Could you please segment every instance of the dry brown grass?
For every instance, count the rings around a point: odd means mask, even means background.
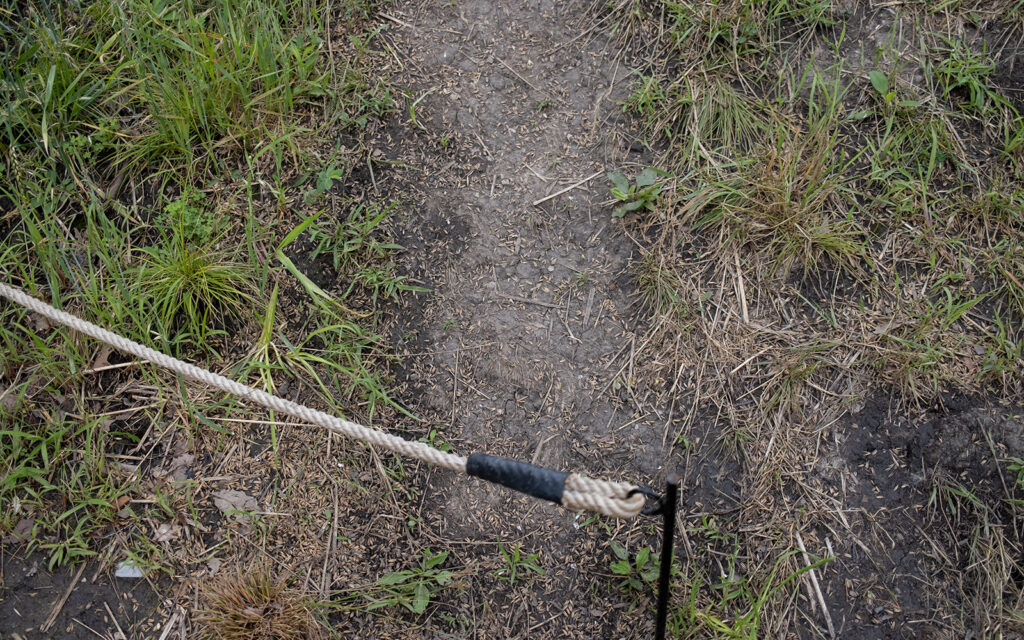
[[[267,569],[259,568],[246,572],[238,571],[216,579],[203,589],[205,608],[195,613],[194,619],[202,630],[204,637],[214,640],[285,640],[289,639],[318,640],[323,637],[323,629],[314,614],[311,597],[300,589],[289,585],[287,578],[274,578]]]
[[[641,4],[631,4],[630,33],[659,34],[661,43],[689,44],[648,50],[627,105],[648,144],[661,151],[653,165],[673,170],[677,178],[665,181],[656,215],[627,217],[624,229],[639,242],[634,279],[649,309],[649,328],[628,352],[628,368],[671,408],[665,440],[694,452],[698,468],[707,459],[734,461],[733,521],[721,529],[741,532],[735,542],[750,571],[782,557],[785,572],[799,568],[785,553],[796,547],[796,532],[821,550],[826,540],[854,540],[859,553],[893,545],[874,515],[860,509],[857,462],[847,459],[854,415],[873,398],[888,396],[889,415],[869,428],[873,438],[902,418],[910,430],[957,395],[1010,397],[1021,390],[1024,259],[1020,252],[1024,219],[1013,129],[1020,116],[996,98],[974,112],[944,92],[929,71],[938,59],[988,95],[996,95],[991,78],[948,53],[948,38],[959,38],[970,20],[998,22],[1002,47],[1020,30],[1009,5],[956,2],[933,6],[909,4],[892,16],[852,2],[843,35],[827,26],[836,13],[820,13],[808,2],[698,3],[640,16]],[[950,611],[944,629],[1019,629],[1020,576],[1014,575],[1019,534],[1008,529],[996,506],[964,510],[957,522],[928,523],[943,573],[925,596]],[[814,608],[811,593],[801,607],[780,599],[762,611],[764,629],[782,630]],[[886,73],[892,95],[868,82],[868,72]],[[894,453],[893,465],[920,465],[905,454]],[[892,496],[880,510],[900,509]],[[627,23],[620,3],[610,11]],[[923,535],[922,524],[902,535]]]

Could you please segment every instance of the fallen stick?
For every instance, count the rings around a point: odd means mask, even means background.
[[[812,564],[803,542],[800,532],[796,532],[796,537],[799,548],[803,555],[805,563],[809,570],[810,581],[825,618],[831,639],[836,637],[832,620],[826,604],[813,568],[810,568]]]
[[[743,278],[738,253],[734,251],[735,264],[738,283],[738,296],[741,306],[742,319],[745,324],[749,324],[749,318]]]
[[[598,171],[593,174],[557,192],[533,202],[532,205],[537,206],[549,200],[564,194],[590,181],[603,173],[603,171]]]
[[[117,630],[118,634],[117,636],[118,640],[128,640],[128,637],[124,634],[123,630],[120,626],[115,617],[111,609],[107,603],[103,601],[103,605],[112,622]]]
[[[166,640],[169,635],[174,627],[174,623],[175,623],[178,616],[178,611],[176,610],[172,612],[170,617],[166,623],[160,636],[158,640]]]
[[[45,633],[52,627],[55,622],[57,617],[83,574],[85,568],[85,564],[83,564],[73,578],[62,596],[54,605],[48,617],[44,623],[39,630]]]
[[[398,18],[383,12],[378,12],[379,16],[391,21],[398,25],[409,29],[415,31],[416,29],[413,25]]]
[[[111,370],[146,364],[150,362],[145,360],[140,361],[136,361],[132,361],[115,364],[109,364],[105,366],[87,369],[81,372],[84,375],[89,374],[93,374]]]
[[[495,59],[504,66],[510,71],[520,80],[526,84],[535,91],[542,93],[548,93],[543,91],[537,87],[528,80],[521,75],[512,67],[510,65],[500,58],[495,57]]]

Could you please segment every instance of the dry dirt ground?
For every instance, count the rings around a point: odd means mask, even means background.
[[[677,562],[684,568],[673,596],[679,612],[690,599],[725,619],[757,606],[756,597],[722,609],[721,579],[749,574],[753,592],[773,582],[766,575],[778,562],[784,574],[805,565],[804,555],[782,555],[803,543],[810,558],[833,558],[815,571],[820,600],[806,573],[763,603],[766,637],[830,637],[823,601],[837,638],[955,637],[952,630],[967,628],[969,637],[1020,637],[1020,622],[985,627],[963,595],[1024,580],[1013,566],[1002,583],[990,582],[984,563],[998,555],[985,544],[1019,549],[1022,523],[998,508],[984,532],[971,519],[973,500],[994,505],[1011,480],[993,460],[1024,456],[1024,420],[1021,408],[950,396],[942,409],[904,413],[887,390],[871,389],[853,407],[822,409],[813,465],[788,471],[766,494],[749,495],[743,469],[756,464],[719,439],[721,416],[699,412],[684,379],[674,399],[636,375],[652,354],[641,349],[647,316],[634,291],[631,263],[637,249],[628,227],[610,216],[606,172],[652,160],[633,140],[621,106],[633,77],[611,42],[584,32],[587,3],[538,0],[513,2],[414,2],[388,7],[381,44],[392,53],[396,86],[408,88],[404,113],[379,132],[372,156],[373,174],[355,174],[341,189],[402,201],[402,215],[394,224],[406,272],[430,290],[395,306],[388,334],[399,360],[392,366],[397,399],[421,421],[384,417],[376,425],[450,444],[458,453],[485,452],[660,488],[669,469],[684,476]],[[109,558],[51,576],[37,559],[3,553],[0,638],[55,637],[194,637],[200,633],[192,614],[203,606],[199,588],[219,572],[261,564],[329,605],[323,613],[337,637],[468,638],[650,638],[650,593],[623,593],[612,571],[612,538],[632,552],[658,544],[657,520],[617,521],[577,514],[482,483],[329,438],[311,429],[282,425],[275,457],[263,424],[230,435],[168,436],[160,444],[157,468],[195,481],[194,502],[177,505],[174,575],[146,581],[115,579]],[[417,566],[425,550],[450,552],[443,566],[454,571],[452,583],[432,586],[432,602],[422,615],[395,606],[368,611],[365,596],[386,573]],[[256,498],[262,516],[251,521],[231,521],[213,505],[212,493],[233,488]],[[541,573],[524,569],[512,583],[498,543],[536,557]],[[973,488],[970,500],[934,489],[936,472]],[[715,637],[707,630],[689,636],[682,618],[678,637]],[[54,625],[39,629],[54,611]]]

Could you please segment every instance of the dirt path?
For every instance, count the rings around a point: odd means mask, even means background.
[[[424,259],[410,266],[434,291],[405,322],[419,331],[404,347],[413,368],[406,396],[420,408],[433,410],[443,434],[465,452],[480,450],[517,457],[551,467],[648,480],[660,472],[664,423],[653,412],[637,411],[611,399],[630,371],[618,372],[614,357],[628,347],[632,312],[627,270],[632,245],[601,201],[608,198],[606,172],[625,162],[612,130],[620,117],[617,103],[628,84],[627,70],[614,63],[614,50],[570,42],[583,7],[545,2],[517,3],[505,6],[482,1],[446,6],[422,4],[399,18],[411,25],[396,36],[396,47],[408,65],[396,84],[413,88],[416,118],[426,129],[397,145],[389,155],[426,173],[399,172],[394,182],[429,194],[411,211],[401,241]],[[461,482],[445,489],[447,520],[455,535],[481,526],[458,515],[470,504],[483,515],[507,500],[507,493]],[[589,178],[588,182],[538,204],[534,203]]]

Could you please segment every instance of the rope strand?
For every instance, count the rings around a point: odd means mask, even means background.
[[[47,304],[1,282],[0,295],[49,319],[137,357],[151,362],[183,376],[245,399],[264,407],[317,425],[344,436],[365,441],[402,455],[424,461],[460,473],[466,474],[466,458],[434,448],[425,443],[411,441],[337,417],[279,397],[161,353]],[[626,483],[602,481],[571,474],[566,478],[562,504],[571,509],[584,509],[619,518],[631,518],[641,513],[645,500],[642,495],[625,496],[637,486]]]

